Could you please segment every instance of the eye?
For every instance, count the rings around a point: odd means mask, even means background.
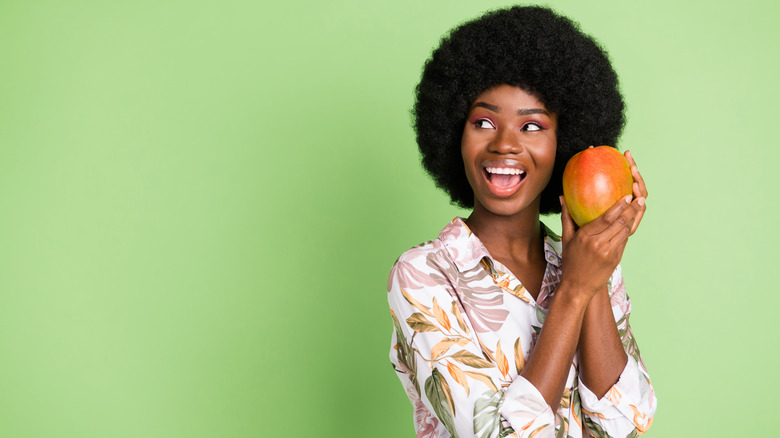
[[[481,129],[495,129],[495,127],[491,121],[487,119],[480,119],[476,121],[475,120],[474,124],[476,128]]]
[[[543,129],[539,124],[531,122],[529,122],[524,125],[521,130],[524,131],[539,131]]]

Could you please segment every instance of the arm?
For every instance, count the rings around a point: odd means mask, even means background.
[[[584,380],[585,363],[581,363],[579,386],[585,422],[592,431],[602,431],[613,437],[629,436],[633,433],[642,434],[650,427],[656,410],[657,402],[649,376],[644,366],[629,324],[631,303],[626,294],[620,267],[618,266],[609,282],[609,295],[612,317],[611,324],[618,334],[625,360],[625,364],[615,382],[602,394],[591,390],[588,381]]]
[[[626,436],[632,433],[644,433],[651,423],[657,403],[653,389],[639,353],[628,322],[631,305],[625,291],[620,267],[618,265],[607,284],[591,301],[586,312],[578,351],[580,367],[579,375],[582,403],[587,425],[598,434],[601,430],[610,436]],[[645,199],[648,193],[642,177],[629,151],[624,154],[629,162],[634,180],[633,193],[635,199]],[[646,210],[646,206],[643,201],[631,228],[631,235],[635,232]]]
[[[607,290],[609,282],[603,286],[590,302],[586,311],[579,342],[578,354],[580,366],[579,375],[582,381],[599,398],[603,397],[606,393],[617,381],[628,360],[623,348],[616,326],[610,299],[612,292]],[[635,232],[646,210],[645,200],[647,196],[645,184],[629,151],[624,154],[629,164],[634,181],[632,189],[637,212],[631,226],[630,235]],[[573,224],[569,216],[565,213],[561,218],[569,229],[573,228]]]
[[[566,378],[580,339],[582,330],[592,330],[592,323],[583,328],[585,317],[588,309],[592,299],[600,289],[604,288],[611,274],[619,262],[636,216],[640,210],[640,201],[631,202],[629,196],[619,201],[599,218],[577,229],[568,213],[562,198],[562,235],[563,245],[561,281],[556,291],[537,344],[522,374],[542,393],[549,406],[554,410],[559,406]]]
[[[534,388],[540,393],[552,412],[556,411],[560,405],[567,376],[583,330],[590,331],[594,328],[590,322],[584,327],[586,315],[593,320],[593,307],[588,314],[594,294],[605,286],[621,257],[636,216],[641,210],[641,201],[630,202],[628,197],[618,202],[601,217],[579,229],[575,228],[562,201],[564,250],[561,282],[556,290],[536,346],[532,352],[521,375]],[[513,424],[520,423],[513,413],[506,411],[510,403],[506,403],[502,412]],[[511,386],[507,391],[507,396],[513,395]],[[622,355],[622,349],[618,341],[617,347]]]
[[[599,398],[603,397],[610,388],[616,383],[626,364],[628,359],[620,339],[613,315],[607,284],[592,298],[586,310],[579,341],[578,355],[580,368],[579,373],[580,380]]]

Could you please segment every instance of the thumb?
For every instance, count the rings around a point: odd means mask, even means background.
[[[574,222],[569,213],[565,202],[563,196],[559,196],[559,200],[561,204],[561,208],[562,238],[564,245],[569,241],[576,231]]]

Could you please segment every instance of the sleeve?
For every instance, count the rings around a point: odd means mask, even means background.
[[[618,266],[611,277],[608,286],[613,313],[621,340],[628,357],[627,363],[616,384],[600,399],[580,380],[578,383],[585,423],[596,437],[624,437],[641,435],[651,426],[657,405],[657,400],[650,379],[639,352],[628,321],[632,305],[626,294],[620,265]]]
[[[414,407],[415,425],[418,437],[450,436],[455,437],[491,437],[518,436],[552,437],[555,425],[554,415],[539,391],[523,377],[517,377],[513,380],[509,373],[509,361],[501,349],[485,352],[474,334],[473,328],[451,293],[452,289],[445,273],[424,262],[416,261],[406,253],[393,267],[388,285],[388,299],[394,326],[390,359]]]

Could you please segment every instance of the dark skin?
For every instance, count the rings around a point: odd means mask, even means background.
[[[538,296],[546,266],[539,216],[539,197],[550,176],[555,153],[556,116],[547,112],[537,98],[515,87],[504,85],[484,92],[476,100],[464,130],[462,148],[467,176],[475,193],[475,208],[466,222],[494,258],[511,270],[534,298]],[[599,399],[615,384],[627,361],[612,313],[606,283],[620,261],[629,236],[635,232],[645,211],[646,188],[630,153],[626,153],[634,179],[633,195],[620,200],[602,216],[580,228],[576,226],[562,202],[562,276],[537,343],[521,372],[542,394],[553,411],[557,411],[573,357],[578,354],[580,378]],[[518,163],[515,167],[522,169],[523,179],[516,190],[494,188],[481,163]]]
[[[627,361],[614,321],[608,292],[605,284],[591,300],[586,310],[581,329],[578,352],[581,379],[598,397],[602,397],[617,380]],[[644,182],[629,150],[624,154],[629,162],[634,181],[632,207],[635,212],[629,233],[629,237],[637,230],[646,209],[645,200],[648,194]],[[565,203],[561,202],[565,218],[564,227],[569,227],[569,234],[576,231],[576,226],[566,210]],[[603,371],[605,375],[599,376],[597,371]]]
[[[522,274],[516,276],[535,300],[539,295],[546,266],[543,249],[544,243],[538,218],[534,221],[532,217],[524,220],[530,223],[520,229],[516,221],[506,221],[496,218],[486,223],[485,218],[486,214],[478,214],[472,213],[466,221],[469,227],[480,239],[493,257],[504,265],[513,273]],[[529,234],[522,230],[535,230]],[[486,243],[482,236],[490,242]]]

